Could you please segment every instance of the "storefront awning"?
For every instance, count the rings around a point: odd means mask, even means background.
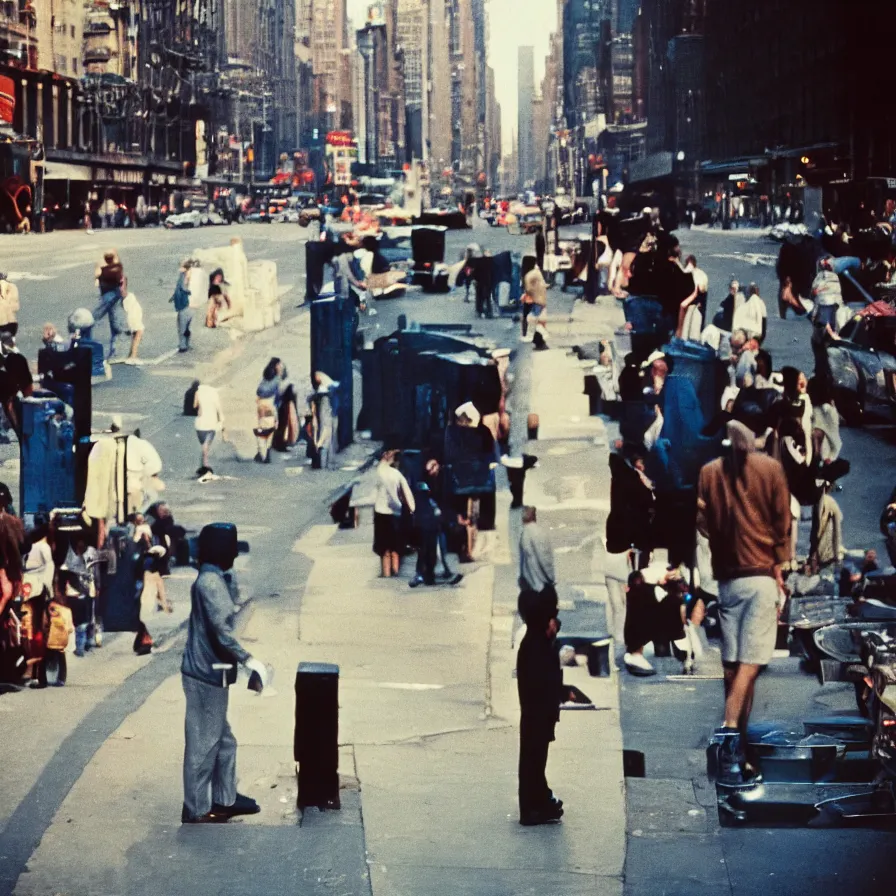
[[[765,167],[769,164],[769,159],[764,157],[742,157],[734,159],[730,159],[726,161],[701,161],[700,166],[701,172],[706,175],[711,174],[725,175],[738,174],[738,179],[742,179],[740,174],[756,168]]]
[[[673,174],[673,154],[669,152],[658,152],[631,163],[629,171],[629,182],[633,184],[639,182],[667,177]]]
[[[92,180],[92,168],[89,166],[84,166],[62,162],[48,161],[44,167],[44,179],[59,181],[65,180],[72,181],[88,181]]]

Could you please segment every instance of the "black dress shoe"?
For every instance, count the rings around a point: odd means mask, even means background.
[[[529,811],[521,813],[519,824],[525,826],[534,826],[559,823],[563,814],[562,808]]]
[[[235,802],[230,806],[225,806],[218,804],[213,804],[211,812],[229,817],[240,815],[247,815],[258,814],[260,811],[260,805],[253,799],[244,795],[237,794]]]
[[[229,821],[230,816],[218,811],[214,808],[207,813],[200,816],[191,816],[184,807],[182,811],[182,824],[223,824]]]

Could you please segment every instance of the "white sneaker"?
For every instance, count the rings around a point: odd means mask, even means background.
[[[656,671],[653,667],[642,654],[633,654],[626,652],[623,658],[624,663],[628,671],[635,676],[645,677],[655,675]]]

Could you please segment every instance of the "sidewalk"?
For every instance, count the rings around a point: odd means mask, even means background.
[[[621,893],[625,846],[624,790],[617,678],[590,678],[584,668],[566,669],[566,679],[594,699],[596,712],[563,712],[548,768],[550,784],[567,804],[563,824],[545,828],[520,828],[516,800],[518,708],[514,670],[517,517],[504,490],[498,501],[498,544],[489,561],[462,568],[466,577],[458,588],[409,589],[410,562],[399,580],[379,580],[369,516],[357,531],[313,524],[295,544],[274,518],[253,535],[249,566],[259,595],[242,637],[247,647],[276,668],[275,687],[260,698],[250,694],[242,681],[231,690],[231,719],[239,744],[240,789],[260,799],[262,814],[219,828],[183,828],[179,825],[183,703],[175,649],[153,659],[161,684],[116,725],[65,797],[15,889],[17,895],[97,893],[373,894],[380,896]],[[603,624],[600,536],[607,504],[606,443],[601,422],[588,417],[579,364],[552,338],[553,349],[518,361],[529,370],[518,382],[514,419],[524,421],[529,406],[541,416],[544,438],[524,449],[541,456],[540,467],[527,476],[527,502],[536,503],[557,548],[564,630]],[[297,814],[292,748],[296,663],[315,660],[339,663],[342,812]],[[221,390],[235,418],[249,385],[236,373]],[[283,473],[262,480],[258,501],[283,501]],[[226,481],[211,484],[202,501],[235,494]],[[319,487],[345,481],[346,473],[317,471]],[[220,469],[238,476],[241,464],[227,459]],[[321,519],[319,499],[307,508],[309,518]],[[519,384],[526,377],[534,384],[531,399]]]
[[[103,712],[104,705],[126,692],[132,702],[147,695],[161,679],[154,668],[186,625],[190,606],[189,590],[196,573],[191,569],[178,567],[167,581],[168,593],[175,607],[172,614],[154,613],[147,623],[157,647],[152,657],[136,657],[132,650],[133,633],[106,633],[103,647],[82,659],[68,655],[68,682],[66,688],[7,695],[0,699],[0,722],[6,731],[16,731],[16,749],[7,753],[0,796],[0,869],[8,859],[9,826],[37,826],[34,813],[22,812],[38,795],[44,808],[48,805],[46,778],[55,789],[64,788],[58,766],[75,765],[101,745],[102,737],[92,734],[115,718]],[[260,481],[246,501],[244,489],[247,468],[236,460],[232,446],[215,445],[215,466],[223,479],[200,486],[195,479],[198,452],[193,431],[193,419],[180,416],[182,391],[196,375],[219,385],[225,412],[235,433],[244,424],[249,439],[254,419],[243,419],[245,405],[253,409],[256,376],[273,351],[288,359],[299,353],[295,370],[307,369],[307,314],[300,314],[274,331],[235,341],[213,359],[191,367],[154,368],[147,378],[149,394],[156,398],[153,416],[136,424],[126,419],[126,426],[141,425],[144,436],[154,442],[163,459],[164,498],[171,504],[178,522],[193,530],[214,518],[233,519],[256,550],[256,540],[270,530],[259,524],[258,494],[262,508],[282,495],[284,480],[281,460],[264,469],[251,464],[251,476]],[[296,515],[299,522],[321,506],[321,498],[337,488],[345,478],[345,472],[314,471],[306,487],[294,476],[308,472],[301,461],[290,460],[293,470],[286,473],[297,492],[315,491],[315,501]],[[8,445],[0,479],[17,495],[19,471],[18,444]],[[369,450],[369,446],[355,445],[340,458],[350,466],[355,456]],[[5,893],[5,875],[0,870],[0,893]],[[125,716],[137,704],[119,706]],[[251,581],[251,554],[244,565]],[[155,381],[161,388],[153,394]],[[180,720],[172,730],[180,731]]]

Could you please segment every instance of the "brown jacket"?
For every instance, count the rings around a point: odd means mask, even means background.
[[[749,452],[743,459],[743,468],[734,486],[729,468],[730,460],[722,458],[713,461],[701,469],[698,486],[697,530],[709,539],[714,574],[719,582],[754,575],[774,576],[774,567],[791,560],[791,526],[790,493],[783,468],[780,463],[767,455]]]

